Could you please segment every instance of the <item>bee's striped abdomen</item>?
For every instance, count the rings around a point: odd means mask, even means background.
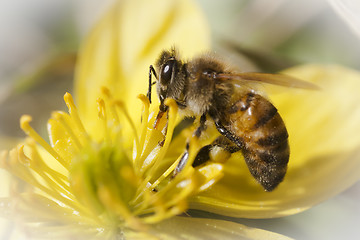
[[[251,173],[258,182],[268,191],[272,191],[284,178],[287,168],[287,164],[289,160],[289,155],[288,134],[284,123],[276,108],[267,100],[261,96],[255,93],[249,92],[229,107],[228,129],[242,141],[241,149],[248,167]]]

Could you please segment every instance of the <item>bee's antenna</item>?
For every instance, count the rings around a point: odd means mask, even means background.
[[[148,98],[150,103],[151,103],[151,99],[152,85],[153,85],[157,82],[152,82],[152,74],[154,74],[155,78],[158,79],[157,76],[156,72],[153,66],[151,65],[150,64],[149,71],[149,85],[147,95]]]

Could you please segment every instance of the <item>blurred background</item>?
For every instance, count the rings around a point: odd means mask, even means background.
[[[0,150],[11,148],[18,138],[25,136],[19,128],[19,119],[22,114],[34,115],[34,127],[41,132],[46,130],[44,126],[52,110],[64,108],[62,96],[66,91],[71,92],[76,52],[82,39],[112,0],[96,1],[91,0],[0,0]],[[287,67],[307,62],[339,64],[360,70],[360,2],[347,0],[305,0],[301,1],[281,0],[197,0],[208,19],[212,31],[213,49],[231,59],[244,70],[275,72]],[[339,239],[345,237],[353,239],[360,235],[359,225],[360,221],[360,182],[345,192],[303,213],[279,219],[263,220],[253,220],[224,218],[250,226],[265,229],[298,239]],[[201,212],[191,212],[195,216],[206,216]],[[6,239],[6,235],[0,235],[0,239]],[[225,219],[215,215],[213,217]]]

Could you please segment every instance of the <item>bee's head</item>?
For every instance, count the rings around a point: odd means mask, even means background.
[[[183,64],[181,60],[179,60],[177,52],[175,48],[171,48],[170,50],[165,50],[161,53],[159,58],[156,63],[156,68],[158,75],[157,93],[158,93],[161,105],[160,109],[164,110],[164,100],[167,98],[179,99],[184,87],[184,80],[185,78],[183,68]]]

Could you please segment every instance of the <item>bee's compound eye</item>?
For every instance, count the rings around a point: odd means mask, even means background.
[[[174,60],[169,60],[164,65],[161,71],[160,79],[160,83],[164,85],[168,85],[169,84],[174,70],[174,65],[175,67],[176,61]]]

